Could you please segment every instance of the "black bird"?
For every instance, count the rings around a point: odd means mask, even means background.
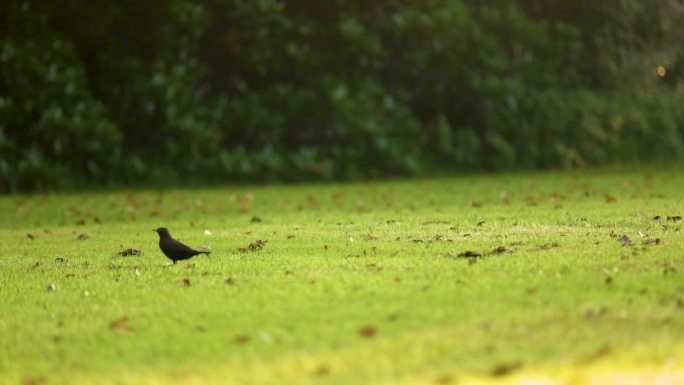
[[[178,261],[188,259],[199,254],[210,254],[210,251],[197,251],[182,243],[172,238],[168,230],[162,227],[152,230],[157,232],[160,238],[159,242],[159,246],[161,250],[168,258],[172,260],[174,264]]]

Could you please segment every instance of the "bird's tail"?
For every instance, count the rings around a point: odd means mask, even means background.
[[[204,254],[208,255],[212,252],[208,251],[199,251],[199,254]]]

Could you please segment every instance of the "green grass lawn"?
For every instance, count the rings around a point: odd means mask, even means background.
[[[0,384],[7,384],[441,384],[533,378],[570,379],[576,383],[629,373],[668,373],[684,379],[684,175],[678,167],[633,170],[609,170],[562,173],[537,173],[352,184],[213,188],[197,190],[137,191],[0,197]],[[194,247],[209,245],[213,254],[170,265],[157,246],[158,238],[152,228],[167,226],[173,236]],[[116,253],[127,248],[141,249],[143,255],[122,257]],[[250,250],[248,245],[257,240],[267,241],[262,249]]]

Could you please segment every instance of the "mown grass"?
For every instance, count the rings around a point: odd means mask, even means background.
[[[684,175],[674,167],[665,169],[519,174],[413,181],[328,185],[214,188],[210,189],[0,197],[0,384],[189,384],[193,383],[294,384],[452,383],[534,376],[580,380],[583,372],[663,371],[681,374],[684,349],[684,235]],[[214,253],[170,266],[158,248],[154,227],[167,226],[175,237],[193,246],[210,245]],[[129,247],[143,251],[141,256],[120,257],[116,253]],[[252,251],[247,246],[257,239],[268,241],[263,249]],[[467,251],[483,253],[484,257],[457,257]],[[486,255],[501,245],[505,253]],[[618,240],[625,234],[632,244]]]

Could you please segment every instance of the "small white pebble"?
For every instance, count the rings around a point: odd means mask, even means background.
[[[54,283],[50,283],[52,284],[49,284],[47,289],[50,293],[51,292],[56,290],[56,285]]]
[[[260,334],[260,338],[266,343],[270,345],[271,344],[273,343],[273,338],[271,335],[264,331],[263,330]]]
[[[213,235],[212,234],[210,230],[206,229],[204,229],[204,235],[209,236]]]
[[[137,268],[135,270],[135,275],[139,277],[141,274],[140,270]]]
[[[353,238],[351,237],[353,236],[349,236],[348,239],[349,242],[354,242]]]

